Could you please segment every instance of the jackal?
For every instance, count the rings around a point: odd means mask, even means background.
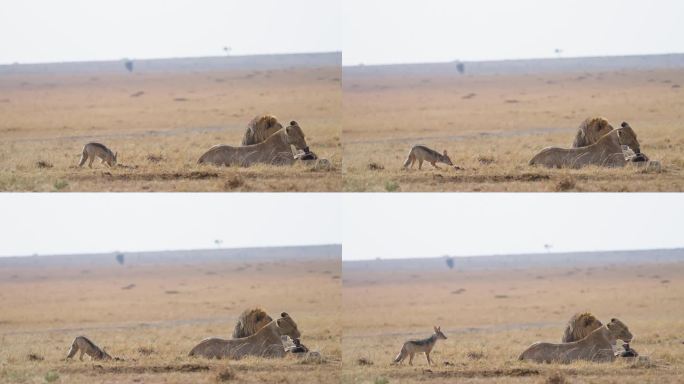
[[[73,340],[71,347],[68,352],[67,359],[73,358],[76,354],[79,350],[80,352],[79,358],[82,362],[84,353],[91,357],[92,360],[110,360],[113,358],[103,350],[96,345],[90,340],[84,336],[78,336]]]
[[[79,167],[83,166],[89,158],[89,168],[92,168],[92,164],[96,157],[98,157],[101,159],[101,163],[106,163],[110,167],[116,166],[118,152],[114,153],[108,148],[104,145],[99,143],[92,142],[87,144],[83,147],[81,159],[80,158]]]
[[[394,363],[401,363],[409,355],[409,365],[412,365],[412,361],[415,353],[425,353],[429,367],[432,363],[430,357],[430,353],[434,347],[438,339],[442,339],[446,340],[447,338],[441,331],[440,327],[435,326],[433,335],[425,339],[417,340],[410,340],[404,343],[400,352],[394,360]]]
[[[448,165],[453,166],[452,162],[448,155],[446,149],[442,154],[423,145],[414,145],[411,149],[405,162],[404,163],[403,168],[408,168],[409,164],[412,169],[414,164],[418,159],[418,168],[422,170],[422,165],[423,161],[427,161],[434,167],[439,169],[436,164],[438,162],[444,163]]]

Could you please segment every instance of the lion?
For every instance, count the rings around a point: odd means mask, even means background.
[[[302,130],[296,121],[292,121],[289,126],[276,132],[261,143],[239,147],[235,147],[227,145],[217,145],[211,148],[199,158],[198,164],[230,165],[245,166],[260,163],[279,165],[290,165],[294,163],[295,159],[291,146],[308,153],[310,152]]]
[[[593,331],[603,325],[601,321],[597,319],[594,315],[589,312],[585,312],[583,313],[578,313],[572,316],[567,325],[562,338],[562,342],[566,343],[578,341],[589,335]]]
[[[534,343],[519,356],[519,360],[531,360],[539,363],[546,362],[570,363],[574,361],[581,360],[596,362],[610,362],[614,361],[616,357],[613,351],[613,347],[618,339],[622,340],[627,343],[631,341],[633,337],[626,325],[617,319],[613,318],[609,323],[598,328],[591,332],[587,337],[575,342],[558,344],[543,342]]]
[[[244,310],[238,320],[233,331],[232,336],[233,339],[241,338],[250,336],[254,334],[273,320],[263,309],[257,307]]]
[[[254,117],[249,123],[243,137],[241,144],[243,146],[251,145],[261,143],[276,132],[282,129],[282,125],[275,116],[265,114]]]
[[[579,127],[572,145],[572,148],[576,148],[585,147],[595,143],[602,137],[614,129],[605,118],[602,117],[586,118],[580,125]]]
[[[265,357],[284,357],[286,353],[281,336],[288,336],[294,340],[298,339],[301,335],[294,320],[287,313],[283,312],[278,320],[273,320],[254,334],[250,336],[242,338],[228,340],[217,338],[209,338],[202,341],[190,351],[189,356],[198,356],[208,358],[221,358],[226,357],[232,359],[238,359],[249,355]]]
[[[622,146],[627,146],[637,155],[641,154],[640,147],[637,137],[633,129],[626,123],[622,123],[622,127],[611,131],[602,137],[595,143],[585,147],[568,149],[564,148],[552,147],[545,148],[537,154],[529,161],[529,165],[542,165],[548,167],[562,167],[579,168],[589,165],[594,165],[610,167],[624,167],[628,162],[624,155]]]

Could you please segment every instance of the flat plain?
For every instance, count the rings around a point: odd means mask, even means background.
[[[479,383],[490,382],[515,384],[526,383],[680,383],[684,378],[684,324],[681,319],[684,314],[681,298],[684,293],[684,252],[680,250],[631,252],[504,257],[454,258],[454,269],[449,269],[444,259],[387,260],[343,262],[343,383]],[[644,358],[639,361],[620,360],[613,363],[536,364],[516,360],[523,350],[536,341],[560,342],[567,320],[578,311],[590,311],[605,323],[615,316],[627,324],[634,336],[631,346]],[[412,366],[391,364],[405,340],[430,337],[433,325],[440,325],[448,340],[439,340],[431,355],[435,365],[428,367],[424,354],[416,355]]]
[[[343,168],[345,191],[682,191],[684,186],[684,56],[680,55],[647,56],[464,63],[464,73],[459,73],[456,63],[343,67]],[[529,166],[528,161],[540,150],[549,146],[571,147],[577,128],[584,119],[603,115],[616,129],[625,120],[636,130],[643,153],[662,164],[662,172],[652,172],[632,166],[621,169],[590,167],[582,169],[549,169]],[[425,163],[422,170],[402,170],[402,165],[413,144],[423,144],[441,152],[446,149],[457,169],[439,163],[440,171]]]
[[[0,65],[0,190],[9,191],[338,191],[342,189],[340,133],[341,84],[340,53],[216,58],[143,60],[134,61],[133,72],[127,72],[123,62]],[[310,147],[318,156],[332,161],[331,169],[320,170],[300,164],[290,167],[260,165],[247,168],[199,166],[195,163],[200,155],[216,144],[239,145],[246,126],[253,117],[265,113],[276,115],[284,126],[294,119],[302,127]],[[95,162],[92,169],[77,167],[83,145],[90,141],[101,142],[118,153],[120,166],[110,169]]]
[[[123,266],[117,262],[114,255],[93,255],[5,258],[0,260],[0,383],[128,383],[132,382],[159,383],[271,382],[296,383],[339,382],[341,327],[339,323],[341,303],[340,255],[338,247],[323,247],[229,251],[221,250],[125,254]],[[301,341],[310,349],[322,353],[322,361],[304,360],[290,356],[283,359],[248,358],[237,361],[191,358],[187,356],[191,348],[207,336],[230,338],[237,316],[246,308],[261,305],[273,318],[285,310],[293,317],[302,333]],[[112,355],[124,359],[117,361],[65,360],[71,342],[77,335],[85,335]]]

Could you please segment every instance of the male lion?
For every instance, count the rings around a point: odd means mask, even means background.
[[[593,331],[603,325],[594,315],[588,312],[578,313],[572,316],[567,325],[561,342],[566,343],[578,341],[589,335]]]
[[[275,116],[265,114],[254,117],[249,123],[243,137],[241,145],[243,146],[257,144],[264,141],[273,134],[283,128],[282,124],[278,120]]]
[[[242,312],[235,326],[232,336],[233,339],[241,338],[250,336],[254,334],[273,320],[263,309],[257,307],[248,309]]]
[[[590,333],[587,337],[575,342],[558,344],[543,342],[534,343],[519,356],[519,360],[531,360],[539,363],[544,362],[570,363],[574,361],[581,360],[596,362],[612,362],[616,358],[613,351],[613,347],[618,339],[622,340],[629,344],[633,337],[626,325],[617,319],[613,318],[608,324],[602,326]]]
[[[235,147],[227,145],[217,145],[211,148],[199,158],[198,164],[208,163],[210,164],[232,166],[230,165],[247,166],[258,163],[281,165],[291,165],[295,160],[291,147],[292,146],[307,153],[309,152],[309,148],[306,142],[304,134],[297,122],[292,121],[289,126],[276,132],[261,143],[239,147]]]
[[[577,148],[584,147],[596,143],[602,137],[614,129],[605,118],[602,117],[586,118],[580,125],[579,127],[572,145],[572,148]]]
[[[258,331],[253,335],[243,338],[227,340],[218,338],[209,338],[202,341],[190,351],[189,356],[199,356],[209,358],[221,358],[226,357],[232,359],[238,359],[248,355],[267,357],[283,357],[286,353],[280,336],[288,336],[293,339],[298,339],[300,335],[295,322],[287,313],[283,312],[280,318],[272,321]]]
[[[568,149],[564,148],[553,147],[545,148],[533,157],[529,162],[530,165],[542,165],[548,167],[564,167],[579,168],[589,165],[594,165],[610,167],[624,167],[628,162],[625,158],[622,146],[628,146],[637,156],[641,154],[640,147],[636,134],[633,130],[627,123],[623,123],[621,128],[615,129],[611,131],[602,137],[595,143],[585,147]]]

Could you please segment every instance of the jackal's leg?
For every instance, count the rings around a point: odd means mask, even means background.
[[[414,356],[414,353],[410,353],[409,356],[409,365],[412,365],[412,361]]]
[[[418,165],[418,169],[420,170],[422,169],[423,159],[418,159],[419,164]]]
[[[82,348],[80,351],[79,360],[82,361],[83,361],[84,350],[83,352]]]
[[[89,161],[88,167],[91,168],[92,168],[92,164],[95,159],[95,157],[94,156],[90,156]]]
[[[428,366],[431,366],[432,362],[431,361],[429,352],[425,352],[426,358],[427,358]]]

